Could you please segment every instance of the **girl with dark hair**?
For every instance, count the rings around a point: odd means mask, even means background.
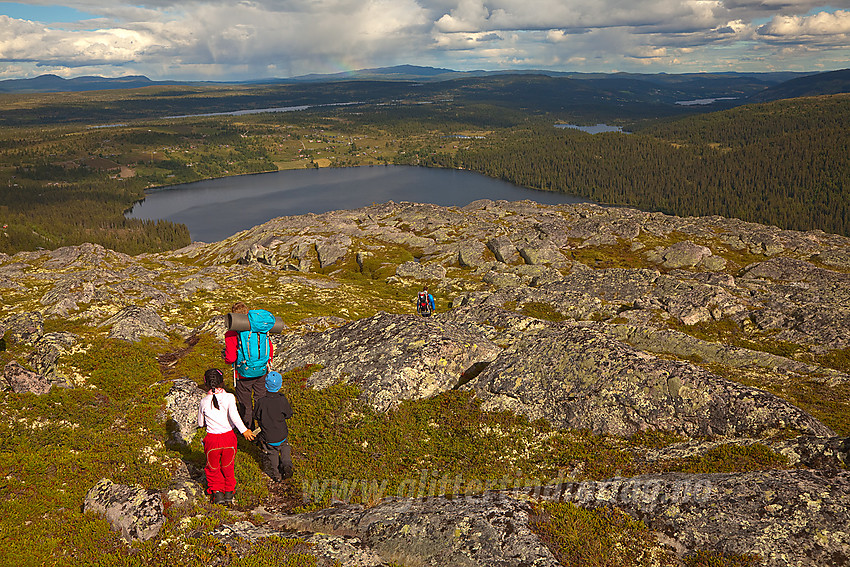
[[[207,481],[207,493],[213,496],[213,503],[231,506],[235,487],[235,457],[237,449],[237,440],[233,429],[236,428],[248,440],[254,440],[254,433],[246,427],[239,416],[234,395],[223,390],[224,378],[223,372],[215,367],[205,372],[204,379],[207,394],[200,402],[198,414],[198,427],[206,427],[207,433],[203,441],[206,458],[205,472]]]

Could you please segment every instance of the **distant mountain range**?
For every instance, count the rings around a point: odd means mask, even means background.
[[[794,78],[767,89],[763,92],[757,94],[752,97],[753,102],[766,102],[776,100],[809,96],[837,94],[850,92],[850,69],[826,72],[803,77]]]
[[[134,88],[150,86],[156,84],[166,84],[162,82],[156,82],[144,76],[128,76],[117,78],[107,78],[95,76],[83,76],[70,79],[65,79],[56,75],[46,74],[34,78],[24,79],[12,79],[0,81],[0,93],[38,93],[61,92],[75,92],[84,91]],[[168,84],[178,84],[180,83],[168,82]]]
[[[609,97],[618,93],[637,94],[670,104],[690,100],[735,100],[734,104],[745,102],[758,102],[797,97],[850,92],[850,69],[820,73],[773,72],[761,73],[687,73],[683,74],[595,73],[562,72],[542,70],[502,71],[457,71],[449,69],[408,65],[395,66],[329,74],[312,74],[283,79],[266,79],[232,82],[154,81],[144,76],[130,76],[115,78],[88,76],[65,79],[55,75],[43,75],[29,79],[12,79],[0,81],[0,93],[43,93],[138,88],[158,85],[287,84],[330,83],[345,81],[369,81],[435,83],[460,79],[491,78],[502,76],[537,76],[578,81],[588,89],[597,90]]]

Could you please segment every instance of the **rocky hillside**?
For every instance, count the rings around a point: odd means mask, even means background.
[[[0,257],[5,392],[1,409],[11,437],[49,431],[47,446],[72,447],[73,431],[89,431],[134,448],[86,470],[72,495],[47,498],[55,507],[73,497],[98,514],[34,520],[37,526],[98,524],[100,516],[134,516],[124,507],[113,513],[116,500],[145,501],[140,527],[111,524],[125,540],[143,540],[132,553],[117,543],[111,554],[153,558],[155,545],[200,562],[190,543],[206,537],[220,543],[219,560],[263,556],[272,541],[319,564],[372,565],[506,565],[611,564],[576,558],[568,543],[582,514],[607,521],[608,558],[622,565],[847,565],[850,550],[850,239],[820,232],[795,232],[718,217],[684,218],[593,205],[543,206],[530,202],[479,201],[460,209],[405,203],[276,219],[217,243],[197,243],[176,252],[129,257],[92,245]],[[283,317],[289,329],[276,337],[273,367],[285,373],[296,416],[290,424],[297,476],[285,486],[267,486],[255,448],[246,445],[240,455],[241,505],[222,516],[200,496],[203,460],[194,421],[202,369],[219,365],[227,307],[239,299]],[[15,487],[42,469],[20,457],[32,449],[16,444],[6,465],[12,493],[36,501],[45,498]],[[438,299],[436,316],[416,318],[412,299],[425,283]],[[145,489],[144,498],[127,495],[100,476]],[[80,556],[82,543],[71,538],[55,544],[63,553]],[[105,414],[101,424],[77,416],[76,406]],[[135,405],[156,404],[160,413],[134,417]]]

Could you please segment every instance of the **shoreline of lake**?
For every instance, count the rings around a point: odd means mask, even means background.
[[[339,168],[308,168],[244,174],[207,179],[191,183],[156,187],[145,191],[145,199],[136,203],[125,217],[149,220],[166,220],[187,225],[193,241],[217,241],[277,217],[358,208],[379,202],[402,201],[429,203],[444,206],[462,206],[479,199],[506,200],[529,200],[543,204],[589,203],[593,201],[571,195],[523,187],[467,170],[393,165],[371,165]]]

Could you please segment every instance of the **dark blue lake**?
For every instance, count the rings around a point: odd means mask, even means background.
[[[406,201],[428,203],[444,206],[462,206],[479,199],[506,200],[513,201],[526,199],[545,204],[589,202],[585,199],[563,194],[532,190],[468,171],[404,166],[372,166],[364,167],[292,170],[262,174],[221,178],[174,186],[150,192],[142,203],[137,204],[127,216],[142,219],[165,219],[187,225],[193,240],[208,242],[217,241],[276,217],[357,208],[375,203]]]

